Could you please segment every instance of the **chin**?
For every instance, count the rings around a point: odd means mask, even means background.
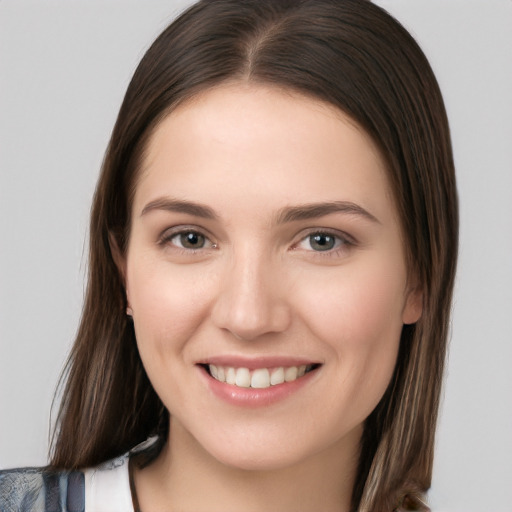
[[[228,453],[212,454],[218,462],[225,466],[238,471],[259,472],[269,472],[282,470],[299,464],[303,459],[295,452],[292,457],[288,454],[272,453],[262,453],[262,450],[255,450],[243,453],[232,450]]]

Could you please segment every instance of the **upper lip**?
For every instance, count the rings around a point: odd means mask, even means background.
[[[196,364],[203,365],[207,365],[211,364],[218,366],[240,368],[247,368],[253,370],[260,368],[266,368],[289,367],[306,365],[317,365],[321,363],[317,360],[299,357],[283,356],[267,356],[249,357],[230,355],[220,355],[209,357],[201,360]]]

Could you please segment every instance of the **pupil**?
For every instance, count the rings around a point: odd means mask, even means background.
[[[335,237],[325,234],[316,234],[310,236],[311,247],[316,250],[321,251],[325,251],[329,250],[333,248],[335,244]]]
[[[204,238],[202,235],[192,232],[191,232],[181,235],[181,242],[183,247],[188,248],[201,248],[204,244]]]

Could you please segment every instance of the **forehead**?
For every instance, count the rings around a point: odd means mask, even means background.
[[[363,203],[375,203],[374,207],[384,210],[389,208],[390,196],[384,161],[372,140],[358,124],[336,107],[323,102],[288,90],[251,84],[229,84],[210,89],[179,106],[158,125],[150,138],[142,165],[135,196],[134,210],[140,209],[142,202],[154,199],[155,194],[166,194],[203,201],[213,201],[212,191],[227,201],[245,195],[249,197],[259,193],[264,204],[268,204],[271,197],[277,196],[281,202],[309,202],[313,200],[356,200]]]

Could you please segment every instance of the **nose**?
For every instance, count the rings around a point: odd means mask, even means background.
[[[278,271],[265,256],[241,254],[219,277],[219,291],[212,312],[212,320],[218,328],[228,331],[239,340],[255,340],[267,334],[284,332],[291,323],[291,313],[287,298],[285,294],[286,288],[279,276]]]

